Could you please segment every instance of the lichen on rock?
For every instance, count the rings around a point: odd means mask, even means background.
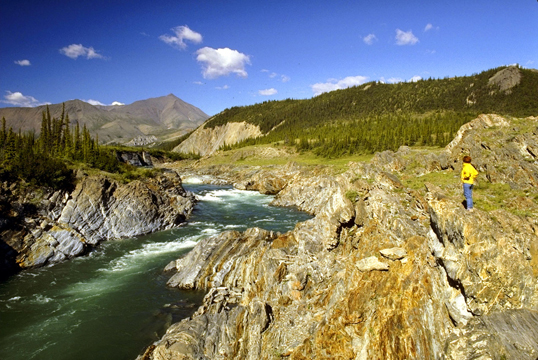
[[[262,192],[264,179],[279,179],[272,188],[276,193],[273,205],[295,206],[314,215],[313,219],[297,224],[293,230],[281,235],[255,228],[244,232],[226,232],[201,241],[189,254],[166,267],[173,272],[168,285],[175,287],[205,289],[208,293],[203,304],[192,317],[172,326],[162,338],[146,351],[144,358],[156,360],[176,358],[193,359],[265,359],[285,357],[291,359],[472,359],[479,355],[485,358],[535,359],[538,353],[537,319],[538,299],[538,224],[533,217],[520,216],[505,209],[466,211],[451,187],[424,182],[420,191],[406,186],[401,174],[411,173],[425,175],[445,171],[457,173],[462,154],[471,154],[476,165],[494,183],[509,183],[512,189],[531,189],[538,173],[535,157],[536,135],[516,130],[534,126],[535,119],[511,120],[495,115],[482,115],[462,128],[453,142],[441,152],[424,154],[408,148],[377,154],[370,163],[350,163],[346,172],[339,175],[303,169],[298,165],[269,169],[225,169],[218,177]]]

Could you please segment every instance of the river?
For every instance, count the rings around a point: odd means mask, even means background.
[[[165,287],[169,276],[162,271],[167,264],[190,250],[201,238],[230,229],[242,231],[250,227],[258,227],[283,232],[292,229],[296,223],[311,218],[308,214],[291,209],[268,206],[272,197],[253,192],[236,190],[228,186],[219,186],[196,184],[184,184],[185,189],[194,192],[199,200],[191,216],[185,226],[140,237],[105,242],[87,255],[60,264],[21,272],[0,284],[0,359],[6,360],[31,359],[78,360],[89,359],[134,359],[146,347],[159,338],[170,324],[190,315],[195,311],[204,294],[198,291],[182,291]]]

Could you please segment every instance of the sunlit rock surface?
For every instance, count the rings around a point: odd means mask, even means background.
[[[151,179],[124,184],[102,177],[84,177],[77,185],[73,192],[60,191],[45,195],[37,204],[33,211],[24,208],[23,204],[18,217],[26,216],[21,223],[6,224],[0,234],[4,243],[11,249],[13,260],[22,268],[35,267],[58,262],[84,253],[88,248],[106,240],[140,235],[177,226],[191,213],[195,200],[193,195],[184,191],[181,185],[180,177],[174,172],[168,172]]]
[[[281,235],[255,228],[242,232],[226,232],[203,240],[186,256],[169,264],[166,270],[171,271],[169,286],[187,289],[204,289],[208,292],[203,304],[193,316],[171,326],[161,340],[147,349],[140,359],[521,359],[536,359],[538,355],[538,225],[534,217],[519,216],[504,210],[467,212],[461,203],[438,186],[426,183],[424,192],[406,188],[399,179],[399,174],[414,163],[412,171],[427,173],[444,169],[460,170],[462,154],[470,152],[479,169],[493,181],[508,182],[514,188],[531,187],[538,171],[533,150],[536,142],[535,133],[509,138],[513,123],[503,118],[485,115],[468,124],[444,152],[413,159],[406,148],[377,154],[369,164],[350,164],[347,172],[338,176],[302,171],[297,165],[273,171],[271,178],[279,178],[282,183],[274,186],[278,191],[273,203],[282,206],[296,206],[315,215],[313,219],[297,224],[294,230]],[[264,188],[261,170],[254,170],[248,179],[243,168],[237,171],[235,184],[247,184],[244,188]],[[228,168],[221,178],[232,178],[233,170]],[[527,124],[535,129],[536,119],[530,117]]]
[[[232,145],[249,138],[254,138],[262,135],[259,126],[244,122],[239,123],[235,122],[230,122],[224,125],[211,128],[205,128],[203,124],[191,134],[189,138],[172,150],[176,152],[188,154],[193,153],[204,156],[212,154],[224,145]]]

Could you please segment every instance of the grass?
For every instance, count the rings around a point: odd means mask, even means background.
[[[322,168],[325,173],[337,175],[348,170],[350,162],[370,162],[375,155],[360,155],[329,159],[317,156],[310,152],[299,153],[292,147],[281,142],[271,144],[252,146],[225,151],[221,151],[211,156],[195,161],[200,166],[223,165],[252,166],[267,167],[284,165],[291,162],[308,167]],[[459,171],[449,170],[427,172],[422,160],[425,155],[441,152],[444,148],[436,147],[419,147],[415,146],[409,148],[409,152],[401,157],[408,162],[403,172],[397,175],[406,188],[416,190],[425,195],[425,183],[431,183],[441,188],[445,195],[458,202],[464,200],[460,179]],[[474,202],[476,208],[486,211],[503,209],[519,216],[538,216],[538,189],[520,190],[513,189],[507,184],[488,182],[484,174],[480,174],[474,189]],[[514,137],[521,134],[536,131],[536,122],[524,119],[508,118],[512,126],[506,127],[496,127],[484,130],[493,141],[503,141],[510,135]],[[498,171],[503,172],[506,165],[501,164],[495,165]],[[349,193],[345,196],[354,202],[356,194]],[[180,166],[191,165],[194,161],[182,161]],[[372,178],[366,181],[373,182]],[[416,175],[424,172],[424,175]]]
[[[473,196],[474,206],[478,209],[490,212],[494,210],[502,209],[519,216],[534,216],[538,215],[538,192],[533,190],[516,190],[511,188],[510,185],[502,183],[490,183],[481,173],[473,190]],[[433,172],[420,176],[414,176],[411,174],[403,174],[401,179],[404,186],[425,193],[425,188],[424,184],[428,182],[440,187],[446,195],[457,201],[464,200],[461,184],[459,177],[459,173],[449,170]]]
[[[421,176],[417,176],[412,174],[403,174],[401,180],[404,185],[409,188],[417,190],[421,190],[425,189],[424,184],[428,182],[438,186],[445,191],[450,193],[454,192],[456,188],[460,189],[459,188],[460,183],[459,174],[451,170],[443,170],[445,171],[432,172]]]
[[[348,190],[345,195],[352,203],[355,203],[357,200],[358,195],[359,195],[357,191],[353,190]]]
[[[304,166],[323,166],[332,167],[337,174],[347,170],[349,162],[365,162],[372,159],[374,155],[360,155],[348,156],[335,159],[329,159],[317,156],[310,152],[298,153],[291,147],[283,146],[280,145],[276,147],[269,144],[265,145],[250,146],[226,151],[218,152],[207,158],[201,159],[198,163],[204,166],[232,164],[236,165],[255,166],[273,166],[284,165],[290,162],[295,162]],[[274,149],[280,153],[280,156],[272,156],[256,155],[270,149]],[[185,162],[187,166],[194,162]]]
[[[69,168],[75,172],[79,170],[90,176],[95,176],[99,175],[107,177],[122,183],[128,183],[135,180],[147,178],[152,178],[164,171],[160,168],[148,168],[138,167],[127,164],[121,164],[121,172],[117,173],[111,173],[91,167],[84,163],[77,162],[69,164]]]

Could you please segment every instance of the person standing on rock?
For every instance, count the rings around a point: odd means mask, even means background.
[[[478,176],[478,172],[471,163],[471,156],[463,156],[463,165],[461,173],[461,180],[463,184],[463,192],[466,199],[466,207],[468,211],[473,211],[473,202],[472,193],[474,181],[477,176]]]

